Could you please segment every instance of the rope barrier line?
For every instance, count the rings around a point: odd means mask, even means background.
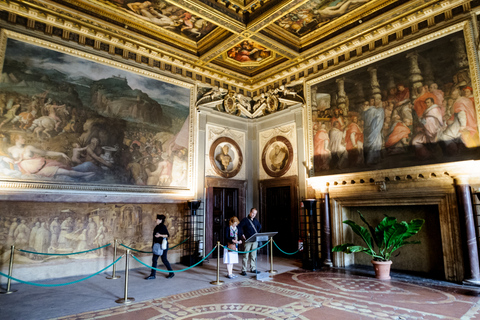
[[[111,245],[112,244],[108,244],[103,246],[89,250],[78,252],[61,254],[55,253],[42,253],[31,251],[21,249],[17,249],[18,251],[28,253],[43,255],[57,255],[61,256],[70,255],[80,254],[92,251],[98,250]]]
[[[144,251],[135,249],[127,246],[123,244],[119,244],[122,246],[126,248],[137,252],[144,253],[154,253],[151,251]],[[180,243],[170,248],[167,249],[170,250],[171,250],[187,241],[189,238],[189,237],[187,238]]]
[[[246,254],[244,253],[249,253],[259,250],[265,246],[271,241],[269,239],[266,243],[259,247],[258,247],[255,249],[248,251],[241,251],[229,249],[229,248],[223,245],[220,245],[224,248],[230,251],[233,251],[239,253]]]
[[[144,253],[154,253],[151,251],[143,251],[132,248],[123,244],[119,244],[122,246],[126,248],[137,252]]]
[[[143,262],[133,255],[132,256],[136,261],[149,268],[160,272],[164,272],[168,273],[173,272],[182,272],[190,269],[196,266],[202,262],[206,259],[217,249],[216,246],[215,246],[210,253],[203,258],[203,259],[191,266],[181,270],[164,270],[152,267]]]
[[[81,279],[74,281],[66,283],[60,284],[42,284],[25,281],[12,277],[9,276],[1,272],[0,273],[3,276],[11,279],[18,282],[25,284],[43,287],[56,287],[69,285],[77,283],[88,279],[103,272],[112,266],[120,260],[123,256],[122,254],[116,261],[115,261],[103,269],[91,275]]]
[[[190,238],[188,237],[180,243],[170,248],[167,249],[169,250],[174,249],[176,247],[182,244],[188,240]]]
[[[272,239],[273,242],[278,249],[283,253],[288,255],[292,255],[297,253],[300,251],[298,250],[292,253],[288,253],[279,248],[275,241]]]
[[[15,278],[0,272],[0,275],[20,283],[37,286],[44,287],[53,287],[64,286],[74,284],[91,278],[96,275],[100,274],[117,263],[125,255],[122,255],[112,263],[103,269],[91,275],[81,279],[74,281],[66,283],[60,284],[42,284],[25,281]],[[201,263],[209,257],[216,249],[216,245],[203,259],[191,266],[180,270],[164,270],[152,267],[146,264],[133,255],[131,255],[136,261],[145,266],[156,271],[169,273],[172,272],[181,272],[186,271],[195,267]],[[288,255],[292,255],[300,251],[298,250],[292,253],[288,253],[279,248],[273,239],[269,239],[266,243],[259,247],[255,249],[248,251],[238,251],[230,249],[224,245],[220,245],[224,248],[230,251],[234,251],[240,253],[248,253],[253,252],[259,250],[265,246],[271,241],[272,241],[279,250],[283,253]],[[37,254],[54,255],[65,255],[78,254],[96,250],[112,245],[108,244],[91,250],[67,254],[49,254],[33,252],[21,249],[17,249],[18,251]],[[130,248],[122,243],[121,245],[127,248],[138,252],[147,253],[153,253],[151,252],[142,251]],[[172,248],[172,249],[188,240],[188,238],[182,242]]]

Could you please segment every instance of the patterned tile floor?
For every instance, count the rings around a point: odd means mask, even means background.
[[[406,276],[394,277],[388,281],[380,281],[373,278],[367,273],[352,272],[344,269],[334,269],[311,272],[299,269],[276,275],[269,281],[261,282],[248,277],[243,280],[184,293],[167,296],[147,301],[64,317],[59,319],[113,319],[117,320],[130,319],[186,319],[197,320],[216,319],[220,320],[241,319],[249,320],[264,319],[326,319],[330,320],[341,319],[355,320],[360,319],[413,319],[480,319],[480,288],[463,286],[445,282]]]

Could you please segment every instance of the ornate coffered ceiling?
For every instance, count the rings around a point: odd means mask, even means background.
[[[398,5],[403,0],[314,0],[310,1],[302,0],[274,1],[254,0],[217,0],[176,0],[172,1],[160,0],[140,1],[130,0],[72,0],[66,1],[58,0],[59,4],[78,9],[100,19],[106,19],[148,36],[167,45],[197,57],[196,65],[228,70],[232,76],[237,76],[247,80],[260,75],[266,70],[278,67],[288,61],[293,61],[304,56],[304,52],[320,43],[340,25],[344,28],[358,26],[358,19],[374,15],[378,11],[383,11],[391,4]]]
[[[32,0],[14,1],[0,0],[0,9],[38,21],[46,21],[70,32],[77,32],[82,37],[121,47],[125,58],[129,58],[129,52],[136,52],[136,60],[143,63],[143,58],[158,58],[165,62],[182,68],[178,74],[185,75],[185,70],[189,70],[190,77],[202,81],[209,75],[212,85],[218,80],[236,87],[252,90],[285,78],[290,82],[329,65],[331,58],[334,64],[338,63],[338,56],[344,55],[344,59],[348,60],[351,52],[363,53],[365,45],[371,49],[376,47],[379,40],[382,45],[390,41],[390,35],[396,33],[396,39],[401,38],[406,24],[418,24],[422,20],[428,21],[428,26],[435,24],[436,17],[441,13],[470,2],[462,0],[284,0],[151,0]],[[14,20],[9,16],[10,23]]]

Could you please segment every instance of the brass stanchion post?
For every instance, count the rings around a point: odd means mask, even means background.
[[[210,283],[213,285],[221,285],[225,282],[220,280],[219,279],[220,258],[220,241],[217,241],[217,274],[216,281],[211,281]]]
[[[127,249],[125,257],[126,261],[125,266],[125,279],[124,294],[124,298],[120,298],[115,301],[116,303],[120,303],[127,304],[132,302],[136,300],[134,299],[136,298],[128,297],[128,284],[129,264],[129,260],[128,258],[130,254],[130,250],[128,249]]]
[[[7,283],[7,287],[5,292],[1,292],[1,294],[10,294],[17,291],[18,290],[11,290],[11,279],[13,267],[14,253],[15,247],[13,244],[11,247],[11,252],[9,264],[8,278]]]
[[[276,269],[275,271],[273,268],[273,237],[270,237],[270,268],[269,272],[270,274],[274,274],[278,273]]]
[[[110,279],[117,279],[121,277],[119,276],[117,276],[116,273],[116,264],[113,265],[112,276],[108,276],[105,278]],[[114,250],[113,261],[116,261],[117,257],[117,239],[115,239],[114,242]]]

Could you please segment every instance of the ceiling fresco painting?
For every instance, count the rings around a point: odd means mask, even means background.
[[[337,0],[333,1],[317,0],[309,2],[290,12],[275,22],[279,26],[285,30],[298,36],[302,36],[312,31],[357,8],[372,0]]]
[[[262,62],[273,56],[272,52],[266,48],[253,41],[248,40],[244,40],[239,44],[227,51],[228,60],[231,60],[242,63]]]
[[[449,19],[452,14],[466,14],[471,8],[471,2],[463,0],[247,0],[22,0],[0,1],[0,7],[8,11],[22,3],[13,14],[40,22],[46,17],[57,16],[51,22],[53,28],[59,23],[67,24],[70,32],[97,42],[95,49],[109,47],[110,53],[145,62],[157,67],[213,86],[216,80],[221,86],[241,88],[252,93],[262,88],[266,91],[276,83],[289,83],[300,78],[325,69],[325,63],[329,65],[348,60],[363,53],[363,48],[367,47],[371,50],[402,38],[404,30],[412,34],[422,22],[425,29]],[[407,24],[416,24],[409,32]],[[453,11],[462,7],[464,12]],[[99,34],[95,39],[92,34]],[[68,33],[64,33],[65,40]]]
[[[163,28],[188,37],[194,40],[199,40],[213,30],[216,26],[210,22],[195,15],[190,12],[162,0],[139,1],[125,0],[110,0],[109,3],[113,4],[126,12],[153,24]]]

